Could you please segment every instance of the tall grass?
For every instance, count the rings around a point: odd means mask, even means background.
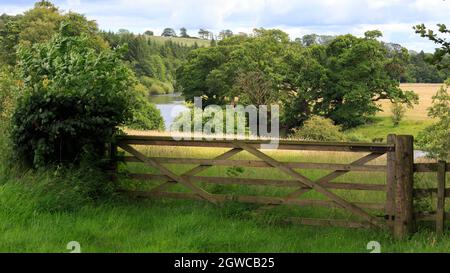
[[[3,175],[10,165],[3,152],[0,164],[2,181],[0,185],[0,252],[68,252],[65,245],[71,241],[79,241],[82,252],[368,252],[366,245],[370,240],[380,241],[383,252],[447,252],[450,246],[450,237],[446,236],[435,236],[429,229],[423,228],[408,241],[395,241],[388,232],[373,230],[356,230],[341,228],[319,228],[286,224],[275,220],[282,216],[327,217],[347,217],[336,210],[323,210],[312,208],[301,209],[284,207],[258,217],[253,214],[255,206],[243,204],[229,203],[219,207],[205,202],[182,200],[142,200],[111,194],[106,186],[105,195],[90,191],[98,183],[103,183],[105,178],[94,170],[53,168],[39,171],[12,170],[7,176]],[[297,161],[347,163],[362,155],[338,153],[319,154],[311,152],[268,152],[271,156],[283,161]],[[141,147],[141,151],[151,156],[210,158],[225,151],[220,149]],[[217,167],[200,174],[206,176],[228,176],[270,178],[281,178],[280,174],[269,170],[245,168],[241,171],[234,172],[225,167]],[[213,192],[267,195],[284,195],[287,189],[230,186],[207,188]],[[362,173],[350,173],[338,180],[350,182],[384,183],[384,174],[366,175]],[[384,196],[365,195],[361,192],[353,196],[340,192],[344,197],[355,200],[382,200]],[[157,172],[137,164],[121,165],[121,171],[142,172]],[[129,187],[142,188],[149,187],[148,182],[138,184],[122,178],[121,183]],[[327,172],[309,170],[300,172],[312,179],[322,176]],[[4,133],[0,138],[1,149],[9,149],[9,143]],[[190,168],[173,165],[168,165],[173,172],[180,173]],[[243,153],[232,159],[254,159],[251,155]],[[385,159],[381,158],[372,164],[383,164]],[[321,198],[316,194],[312,194],[306,198]],[[425,180],[434,178],[430,176],[421,178]]]

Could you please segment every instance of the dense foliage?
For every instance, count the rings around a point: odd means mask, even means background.
[[[254,88],[255,82],[242,81],[242,75],[257,75],[265,93],[269,89],[271,94],[263,103],[268,104],[276,102],[282,105],[284,125],[288,128],[298,127],[313,114],[330,118],[335,122],[347,128],[363,124],[380,109],[376,102],[382,99],[411,104],[418,98],[411,92],[404,92],[399,87],[399,81],[404,69],[404,62],[408,54],[403,48],[389,51],[377,38],[380,32],[368,32],[366,38],[360,38],[350,35],[338,36],[326,44],[318,44],[305,47],[297,42],[291,42],[287,34],[278,30],[256,29],[251,37],[235,36],[221,41],[214,47],[197,49],[190,54],[188,60],[178,71],[178,79],[184,94],[190,102],[195,97],[203,97],[203,105],[231,103],[235,97],[242,97],[242,83],[245,82]],[[249,96],[245,96],[248,103],[261,104],[260,100],[248,100]]]
[[[126,44],[128,49],[124,55],[124,60],[135,73],[140,83],[148,89],[151,94],[165,94],[174,92],[178,88],[175,74],[176,70],[187,56],[190,51],[199,47],[195,44],[190,46],[168,40],[164,42],[153,40],[151,36],[147,35],[136,35],[124,30],[118,33],[108,32],[101,33],[102,35],[112,48]]]
[[[63,25],[60,32],[47,43],[37,44],[32,47],[21,47],[19,51],[20,65],[22,76],[25,80],[24,95],[20,99],[13,117],[14,125],[12,135],[16,151],[24,159],[35,166],[41,166],[46,163],[79,160],[84,152],[93,153],[100,156],[103,152],[105,143],[111,140],[119,125],[123,125],[131,116],[133,93],[131,88],[132,84],[129,70],[122,64],[117,52],[106,50],[99,51],[91,47],[89,39],[86,35],[72,36],[67,31],[71,27]]]
[[[418,143],[422,148],[428,152],[431,157],[438,158],[445,160],[450,160],[450,95],[448,92],[448,86],[450,82],[449,78],[444,86],[437,92],[433,98],[433,106],[429,108],[428,114],[430,117],[438,120],[435,124],[427,128],[421,132],[418,138]],[[415,26],[416,32],[422,36],[427,38],[440,46],[435,52],[430,62],[435,63],[440,70],[449,71],[450,69],[450,43],[444,38],[439,36],[432,30],[426,28],[424,24]],[[439,30],[440,33],[445,35],[450,33],[450,30],[443,24],[438,24]]]
[[[347,140],[345,136],[342,132],[342,127],[334,124],[332,120],[317,116],[312,116],[311,118],[305,121],[304,125],[300,128],[295,129],[291,135],[292,138],[311,141],[334,141],[334,142]]]
[[[447,85],[440,89],[433,98],[433,106],[429,110],[429,117],[439,120],[436,123],[427,128],[418,135],[418,145],[423,149],[428,152],[430,157],[438,158],[444,160],[450,160],[450,96]]]

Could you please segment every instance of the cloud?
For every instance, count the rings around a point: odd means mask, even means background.
[[[123,28],[136,32],[142,32],[148,29],[152,29],[157,33],[167,26],[177,29],[185,27],[193,34],[200,28],[207,28],[217,33],[222,29],[231,29],[236,32],[245,30],[250,32],[253,27],[280,28],[286,31],[294,38],[307,33],[315,32],[321,34],[339,34],[350,33],[361,36],[365,29],[379,29],[383,31],[385,40],[399,43],[416,50],[424,49],[431,52],[434,45],[414,33],[412,26],[419,23],[430,25],[441,22],[446,22],[450,13],[450,1],[436,0],[299,0],[147,0],[58,0],[54,2],[64,10],[71,10],[85,14],[89,19],[96,20],[101,28],[107,30],[116,30]],[[26,0],[5,0],[0,6],[0,11],[8,13],[16,14],[32,7],[34,1]]]

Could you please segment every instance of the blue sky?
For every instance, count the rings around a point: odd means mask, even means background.
[[[292,39],[308,33],[328,34],[332,35],[350,33],[360,36],[367,30],[378,29],[383,32],[385,41],[400,43],[410,49],[432,52],[435,45],[414,33],[412,26],[419,23],[424,23],[429,26],[433,26],[437,23],[445,23],[450,24],[450,1],[440,0],[285,0],[127,0],[58,0],[53,2],[62,9],[66,11],[70,10],[85,14],[89,19],[97,21],[101,29],[115,31],[122,28],[138,33],[148,30],[152,30],[159,35],[164,27],[171,27],[177,30],[181,27],[187,27],[189,35],[196,35],[199,28],[205,28],[217,33],[223,29],[230,29],[236,32],[250,32],[254,27],[279,28],[289,33]],[[29,0],[0,0],[0,13],[18,14],[32,7],[35,1]]]

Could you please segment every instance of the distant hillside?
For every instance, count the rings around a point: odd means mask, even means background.
[[[199,47],[206,47],[210,46],[211,42],[210,40],[199,39],[195,38],[187,38],[173,37],[153,36],[148,36],[151,40],[159,42],[162,44],[165,42],[170,40],[174,42],[188,47],[193,46],[196,42]]]

